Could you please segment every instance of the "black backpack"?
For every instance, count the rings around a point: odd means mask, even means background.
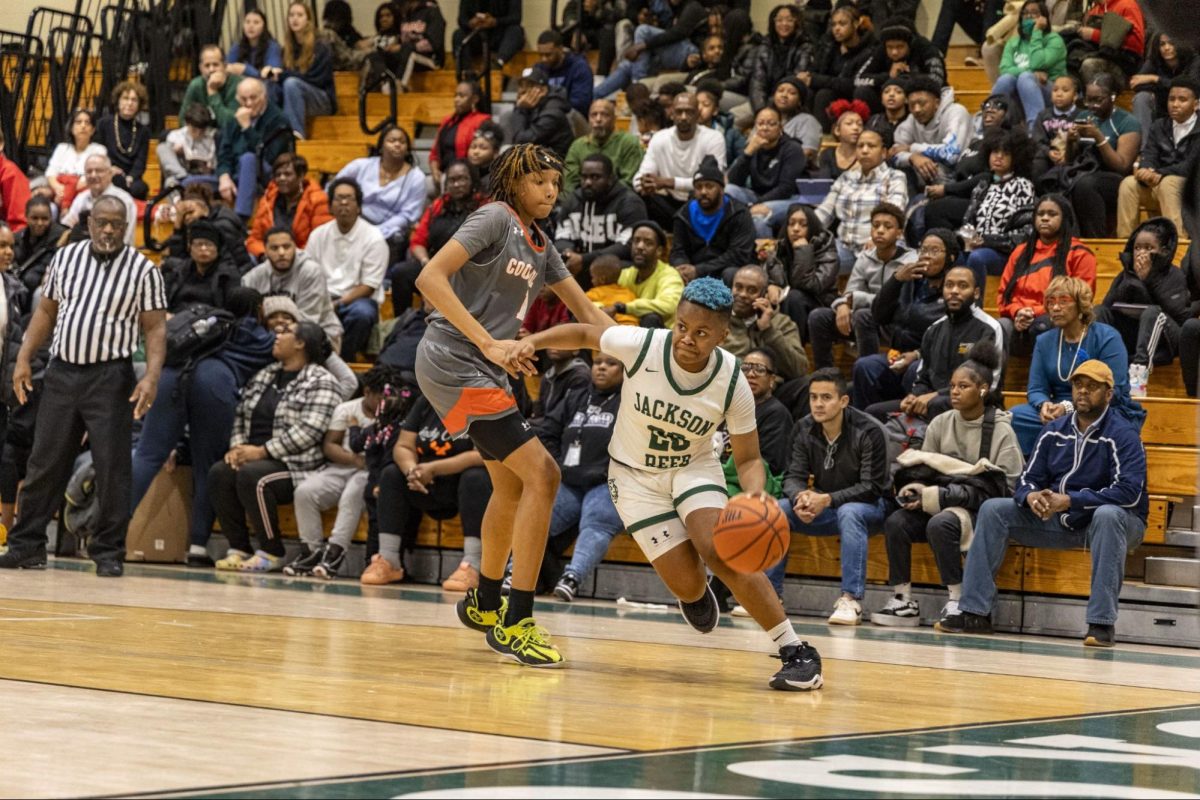
[[[196,303],[187,306],[167,320],[165,365],[170,367],[187,368],[203,358],[216,352],[225,344],[236,325],[236,320],[230,312],[204,304]]]

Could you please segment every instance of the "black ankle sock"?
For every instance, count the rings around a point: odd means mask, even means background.
[[[509,594],[505,625],[507,626],[515,624],[533,615],[534,591],[523,591],[512,588]]]
[[[497,611],[500,607],[502,598],[501,593],[502,579],[492,579],[481,574],[477,593],[480,610],[485,611]]]

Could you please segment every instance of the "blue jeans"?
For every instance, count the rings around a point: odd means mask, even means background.
[[[608,76],[594,89],[593,96],[598,99],[606,97],[649,75],[670,71],[682,71],[688,56],[698,52],[694,44],[685,39],[653,50],[644,50],[635,61],[630,61],[619,54],[620,58]],[[648,25],[640,25],[635,29],[634,38],[635,44],[644,44],[653,37],[663,32],[663,29]]]
[[[333,107],[329,95],[323,90],[299,78],[291,77],[282,82],[283,111],[294,132],[303,137],[306,133],[306,122],[309,117],[333,114]]]
[[[237,175],[235,180],[237,187],[237,195],[235,199],[235,212],[244,219],[248,219],[253,215],[258,189],[259,161],[254,152],[248,151],[238,157]]]
[[[1028,457],[1042,432],[1044,426],[1041,420],[1039,410],[1027,402],[1023,402],[1009,409],[1012,415],[1011,422],[1018,439],[1022,452]]]
[[[1115,625],[1118,613],[1118,600],[1123,578],[1127,551],[1138,546],[1144,536],[1145,524],[1131,512],[1117,506],[1099,506],[1086,530],[1074,531],[1062,526],[1056,517],[1043,522],[1026,505],[1018,506],[1012,498],[996,498],[985,501],[980,510],[965,565],[962,592],[959,606],[962,611],[984,616],[990,616],[996,596],[995,576],[1003,562],[1009,541],[1026,546],[1055,549],[1086,547],[1090,550],[1092,567],[1091,586],[1086,619],[1088,624]]]
[[[210,539],[214,515],[208,494],[207,482],[211,467],[222,459],[227,450],[232,431],[239,390],[234,373],[218,358],[206,358],[197,363],[185,392],[175,398],[180,376],[179,368],[167,367],[163,369],[155,402],[147,412],[132,461],[131,513],[137,508],[157,474],[188,431],[192,468],[193,493],[189,543],[204,546]]]
[[[812,536],[840,536],[840,558],[842,565],[841,588],[843,592],[861,600],[865,592],[869,535],[882,533],[887,511],[886,503],[881,499],[873,503],[850,502],[834,508],[827,508],[810,523],[802,523],[794,513],[790,498],[781,498],[778,503],[788,521],[790,530]],[[786,556],[780,563],[765,572],[777,593],[781,594],[787,560]]]
[[[966,254],[966,264],[974,273],[976,282],[982,293],[986,288],[986,280],[989,275],[1001,275],[1008,260],[1008,256],[990,248],[980,247]]]
[[[891,368],[885,355],[876,353],[869,355],[862,355],[854,362],[851,392],[853,407],[864,410],[875,404],[900,399],[910,392],[918,370],[919,360],[909,365],[904,373],[898,373]]]
[[[372,298],[360,298],[347,305],[335,305],[335,311],[344,329],[341,351],[341,358],[348,363],[356,361],[357,353],[365,351],[369,341],[371,333],[379,318],[378,304]]]
[[[770,210],[770,216],[766,220],[751,216],[757,238],[775,238],[775,232],[782,223],[788,208],[796,200],[792,199],[763,201],[759,199],[758,194],[753,190],[742,186],[732,185],[726,185],[724,194],[749,206],[760,204],[767,206]]]
[[[579,534],[575,542],[571,561],[564,571],[575,577],[581,584],[603,559],[614,536],[622,530],[624,526],[614,506],[606,483],[601,483],[589,488],[575,487],[560,483],[553,507],[549,531],[551,536],[558,536],[578,526]]]
[[[835,238],[835,245],[839,263],[839,275],[849,275],[852,271],[854,265],[857,259],[857,252],[839,238]]]
[[[1031,131],[1037,115],[1043,110],[1050,101],[1051,89],[1049,83],[1043,85],[1033,72],[1023,72],[1016,76],[1008,74],[1001,75],[996,82],[992,90],[992,94],[1004,94],[1019,100],[1023,107],[1025,118]]]

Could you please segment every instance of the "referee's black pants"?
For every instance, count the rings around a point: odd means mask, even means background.
[[[222,460],[214,464],[209,473],[209,496],[223,532],[231,549],[249,553],[254,553],[250,530],[247,526],[247,517],[259,540],[259,549],[273,556],[284,556],[285,550],[278,518],[278,506],[293,503],[295,486],[286,464],[273,458],[243,463],[236,471]]]
[[[89,365],[75,365],[59,360],[52,361],[46,370],[25,481],[18,497],[19,519],[7,540],[12,553],[36,553],[46,551],[46,526],[59,509],[86,431],[95,466],[98,513],[95,530],[88,542],[88,555],[95,561],[124,560],[126,535],[130,516],[133,408],[128,400],[136,383],[132,363],[128,359]]]

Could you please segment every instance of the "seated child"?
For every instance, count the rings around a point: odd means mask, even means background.
[[[637,295],[628,287],[617,285],[622,268],[619,259],[613,255],[604,255],[595,259],[589,269],[592,285],[586,294],[601,309],[618,304],[627,304],[637,300]],[[625,313],[613,313],[613,318],[618,324],[638,326],[638,317]]]
[[[169,132],[156,149],[162,173],[164,188],[171,188],[191,182],[190,178],[201,177],[215,186],[216,146],[216,126],[211,110],[198,103],[193,103],[186,109],[182,127]]]

